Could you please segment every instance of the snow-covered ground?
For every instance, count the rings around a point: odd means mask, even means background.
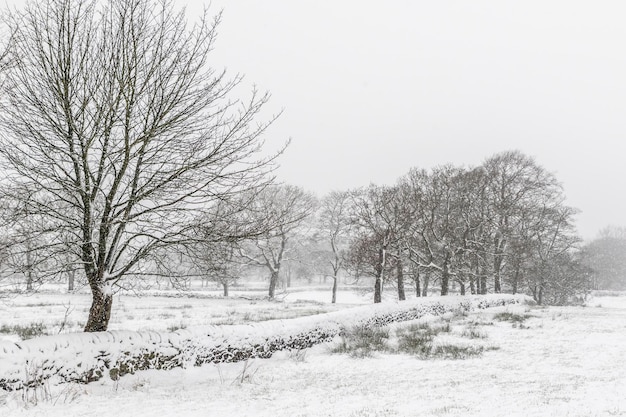
[[[405,354],[376,353],[373,358],[353,358],[348,355],[329,353],[333,343],[318,346],[299,353],[277,353],[273,358],[166,371],[144,371],[113,381],[107,378],[88,385],[69,384],[39,388],[37,392],[0,392],[0,416],[155,416],[381,416],[597,416],[626,415],[626,297],[597,297],[586,307],[532,308],[513,306],[491,309],[452,319],[455,327],[466,327],[473,322],[486,337],[487,343],[498,348],[468,359],[421,359]],[[502,310],[534,316],[521,323],[494,320],[494,315]],[[194,317],[196,308],[188,308],[188,314]],[[177,304],[195,301],[177,299]]]
[[[229,298],[222,298],[217,291],[204,291],[185,294],[171,291],[141,296],[129,295],[119,295],[115,297],[109,330],[163,331],[214,324],[229,324],[272,319],[289,318],[339,310],[344,308],[371,302],[369,295],[348,291],[340,292],[337,305],[330,304],[330,291],[296,291],[286,294],[280,294],[277,302],[263,299],[264,293],[236,292]],[[14,326],[29,326],[33,324],[42,324],[46,334],[54,334],[81,331],[87,318],[91,300],[90,295],[85,293],[67,294],[56,292],[43,292],[25,296],[0,299],[0,340],[20,340],[13,334],[2,332],[2,328]]]

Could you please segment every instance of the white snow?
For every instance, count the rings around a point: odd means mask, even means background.
[[[107,378],[87,385],[67,384],[38,388],[38,405],[25,401],[22,392],[0,392],[0,415],[10,417],[48,416],[53,417],[114,415],[127,416],[302,416],[595,416],[626,415],[626,297],[596,298],[592,303],[603,307],[554,307],[546,308],[502,307],[470,313],[466,320],[478,323],[480,330],[488,335],[487,342],[499,348],[465,360],[421,359],[401,354],[378,354],[372,358],[359,359],[329,353],[329,344],[319,345],[300,354],[285,352],[276,354],[270,359],[254,359],[245,363],[213,364],[167,371],[141,371],[114,381]],[[533,315],[521,327],[493,320],[494,313],[506,311]]]
[[[93,381],[106,375],[112,368],[121,369],[129,366],[132,372],[137,366],[169,369],[180,366],[186,367],[205,362],[230,362],[237,356],[265,357],[271,355],[278,347],[301,346],[309,341],[315,344],[337,335],[341,329],[363,323],[386,323],[414,319],[427,314],[441,315],[461,308],[465,310],[493,305],[501,305],[526,301],[524,296],[494,295],[493,296],[432,298],[364,306],[336,312],[285,320],[275,320],[252,324],[225,326],[203,326],[171,333],[116,331],[49,336],[41,337],[17,343],[0,341],[0,386],[9,389],[18,389],[41,378],[59,377],[63,381]],[[144,365],[145,357],[149,357],[149,365]],[[38,370],[33,376],[33,368]]]

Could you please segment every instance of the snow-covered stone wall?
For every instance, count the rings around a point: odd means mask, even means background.
[[[490,295],[488,296],[431,298],[393,303],[376,304],[329,313],[287,320],[276,320],[242,325],[210,326],[178,331],[171,333],[118,331],[47,336],[16,343],[10,342],[0,342],[0,389],[11,391],[36,386],[46,380],[57,382],[76,382],[87,383],[105,377],[116,379],[126,374],[145,369],[170,369],[176,367],[198,366],[207,363],[233,362],[254,358],[269,358],[275,351],[301,349],[331,340],[345,329],[355,326],[382,326],[390,323],[415,319],[428,314],[437,315],[458,311],[466,312],[471,310],[532,301],[524,296]]]

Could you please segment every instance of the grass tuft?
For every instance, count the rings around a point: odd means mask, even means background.
[[[360,358],[371,357],[374,352],[384,351],[388,350],[387,342],[389,338],[389,330],[386,328],[376,327],[356,326],[345,331],[341,338],[340,344],[331,351],[334,353],[347,353],[351,356]]]
[[[173,324],[169,326],[168,326],[167,330],[170,332],[174,332],[178,330],[183,330],[187,328],[187,324],[183,322],[181,322],[177,325],[178,324]]]
[[[501,321],[507,321],[513,323],[522,323],[526,320],[532,316],[528,314],[521,314],[509,312],[504,311],[506,312],[501,312],[494,315],[494,320]]]
[[[40,336],[45,335],[46,327],[43,323],[39,322],[40,323],[31,323],[25,326],[21,325],[16,325],[10,326],[3,324],[0,328],[0,333],[7,334],[16,334],[23,340],[34,338]]]
[[[497,349],[479,342],[472,342],[468,340],[485,339],[487,335],[474,327],[466,328],[459,335],[456,330],[453,336],[450,322],[444,321],[442,322],[421,322],[396,328],[394,332],[390,335],[389,329],[377,327],[356,327],[348,330],[342,335],[340,343],[332,349],[332,353],[346,353],[353,357],[361,358],[370,357],[376,352],[399,353],[413,355],[421,359],[463,359],[478,355],[487,350]]]

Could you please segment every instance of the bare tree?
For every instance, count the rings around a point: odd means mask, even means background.
[[[613,226],[602,230],[597,238],[583,246],[582,251],[582,261],[591,271],[594,289],[601,290],[626,290],[626,228],[620,228]]]
[[[268,296],[274,299],[277,284],[279,280],[281,268],[291,248],[291,243],[302,223],[307,217],[313,214],[316,209],[316,198],[299,187],[288,185],[277,185],[268,187],[256,195],[253,204],[248,205],[248,212],[251,217],[256,217],[258,222],[265,221],[274,226],[249,241],[247,245],[241,246],[240,255],[247,260],[249,265],[267,268],[270,274]]]
[[[195,251],[192,252],[192,260],[204,280],[212,281],[221,285],[223,290],[223,296],[228,298],[230,286],[236,283],[241,277],[244,263],[238,260],[237,244],[233,242],[225,242],[205,243],[203,245],[195,246]]]
[[[565,304],[569,296],[586,291],[585,279],[581,279],[581,275],[575,270],[583,270],[577,266],[573,268],[575,264],[571,254],[572,250],[580,240],[576,234],[573,224],[573,217],[578,211],[563,205],[561,200],[556,196],[551,195],[549,201],[536,209],[536,225],[533,229],[531,248],[532,254],[530,271],[525,277],[532,295],[537,303],[543,304],[548,297],[551,304]]]
[[[494,292],[500,293],[502,281],[501,276],[506,261],[508,246],[518,227],[518,221],[521,217],[520,213],[533,208],[547,194],[551,193],[560,194],[560,188],[554,176],[541,167],[531,158],[518,151],[509,151],[492,156],[484,162],[483,166],[489,180],[488,187],[488,203],[489,207],[488,216],[491,220],[492,245]]]
[[[350,196],[349,192],[340,192],[336,191],[332,192],[322,199],[320,216],[319,221],[319,227],[324,238],[330,246],[332,255],[328,262],[331,268],[333,281],[332,294],[332,303],[336,303],[336,299],[339,274],[344,265],[348,234],[351,228],[350,213]]]
[[[403,275],[398,266],[402,269],[402,263],[396,262],[400,259],[402,249],[401,244],[403,240],[405,231],[412,219],[405,211],[398,198],[398,188],[394,187],[370,185],[367,189],[358,190],[352,193],[353,199],[352,203],[353,211],[352,220],[356,228],[357,239],[353,242],[351,250],[352,264],[365,263],[371,264],[374,268],[375,283],[374,288],[374,303],[382,302],[382,292],[387,273],[392,266],[398,271],[397,277],[398,299],[405,300]],[[372,253],[377,253],[377,260],[373,262]],[[367,245],[375,245],[369,249]]]
[[[0,154],[6,169],[5,192],[28,189],[32,196],[31,212],[46,218],[52,233],[61,233],[72,238],[67,243],[78,252],[94,299],[84,331],[106,331],[110,317],[114,288],[131,276],[145,274],[154,260],[150,257],[166,246],[184,243],[198,211],[215,201],[224,201],[267,182],[275,155],[261,158],[262,134],[268,125],[255,122],[268,97],[254,92],[248,102],[229,99],[241,78],[229,79],[209,66],[209,57],[215,41],[219,16],[210,20],[207,12],[190,28],[183,12],[175,11],[171,1],[131,0],[45,0],[29,3],[23,9],[10,11],[5,20],[14,37],[9,47],[8,59],[15,64],[4,71],[4,82],[0,96]]]

